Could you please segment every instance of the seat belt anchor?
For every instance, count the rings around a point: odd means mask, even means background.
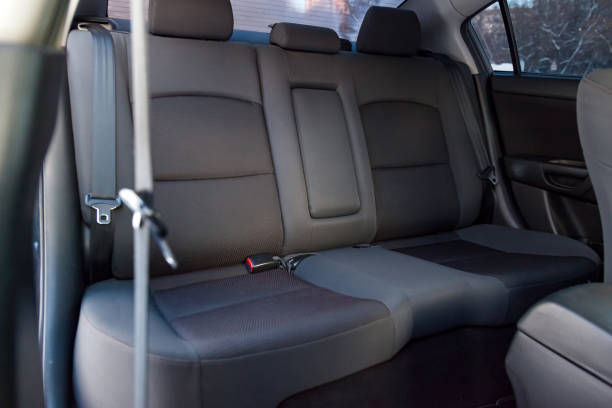
[[[91,193],[85,195],[85,203],[87,206],[96,210],[96,220],[97,224],[106,225],[111,223],[111,212],[120,206],[121,206],[121,201],[119,198],[111,199],[105,199],[93,197]]]
[[[177,261],[169,245],[165,239],[168,233],[166,226],[163,223],[159,214],[148,204],[148,200],[144,197],[150,196],[150,193],[138,193],[133,190],[124,188],[119,191],[120,200],[133,212],[132,223],[133,230],[139,229],[146,222],[149,224],[151,232],[156,242],[165,261],[171,268],[176,270],[179,267]]]
[[[489,181],[494,188],[498,183],[498,181],[494,167],[490,166],[486,167],[480,174],[479,172],[479,178]]]

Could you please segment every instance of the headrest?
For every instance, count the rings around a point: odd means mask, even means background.
[[[335,31],[327,28],[290,23],[278,23],[273,25],[270,35],[270,43],[278,46],[284,49],[325,53],[331,54],[336,53],[340,50],[341,44],[339,37]]]
[[[80,0],[76,9],[75,16],[78,20],[79,17],[107,17],[108,0]]]
[[[367,12],[361,26],[356,44],[357,52],[376,54],[399,56],[404,56],[415,55],[418,51],[420,47],[421,30],[419,21],[417,16],[413,11],[401,9],[376,6],[371,6]]]
[[[177,37],[212,40],[228,40],[233,33],[233,15],[230,0],[150,0],[149,7],[149,29],[152,34],[164,36]]]

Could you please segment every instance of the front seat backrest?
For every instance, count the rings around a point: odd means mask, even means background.
[[[595,191],[599,206],[604,236],[604,251],[606,256],[612,256],[612,217],[610,213],[612,206],[612,68],[591,73],[583,78],[579,87],[577,99],[577,108],[579,132],[585,159]],[[612,283],[612,264],[604,261],[604,280]]]

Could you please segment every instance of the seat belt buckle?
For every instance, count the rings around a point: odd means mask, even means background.
[[[494,188],[498,183],[498,181],[495,170],[492,166],[488,166],[488,167],[478,174],[480,179],[489,181]]]
[[[111,212],[117,208],[121,205],[121,201],[119,198],[111,199],[105,199],[93,197],[91,193],[85,195],[85,203],[87,206],[96,210],[96,220],[97,224],[106,225],[111,223]]]
[[[250,273],[258,273],[266,271],[280,268],[284,269],[283,261],[280,257],[272,255],[268,253],[260,253],[262,254],[257,254],[246,257],[245,263]]]

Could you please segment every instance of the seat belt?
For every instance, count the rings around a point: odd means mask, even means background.
[[[90,31],[93,41],[93,54],[94,72],[93,97],[92,134],[90,184],[91,191],[85,195],[84,201],[87,206],[95,210],[96,217],[90,224],[89,247],[88,255],[90,262],[90,282],[96,282],[110,277],[110,261],[112,256],[114,232],[114,227],[112,223],[112,211],[121,205],[121,201],[117,198],[116,187],[116,134],[115,61],[113,43],[111,33],[100,24],[94,23],[84,23],[79,26]]]
[[[152,208],[153,194],[153,176],[150,143],[150,124],[149,120],[150,100],[148,73],[148,32],[145,14],[145,0],[130,0],[131,16],[131,40],[132,60],[130,81],[132,88],[133,103],[134,153],[134,190],[122,189],[118,192],[121,200],[133,213],[132,221],[134,248],[134,358],[133,399],[135,408],[146,408],[148,404],[148,316],[149,294],[149,255],[150,233],[152,233],[161,250],[163,256],[170,266],[176,269],[177,263],[165,239],[167,232],[158,215]]]
[[[474,105],[473,99],[470,95],[464,79],[464,75],[458,64],[446,55],[423,50],[419,55],[435,58],[443,64],[450,76],[453,88],[458,100],[460,111],[470,137],[479,167],[479,178],[488,181],[492,189],[498,184],[495,168],[493,165],[487,150],[483,133],[477,118],[480,117]]]

